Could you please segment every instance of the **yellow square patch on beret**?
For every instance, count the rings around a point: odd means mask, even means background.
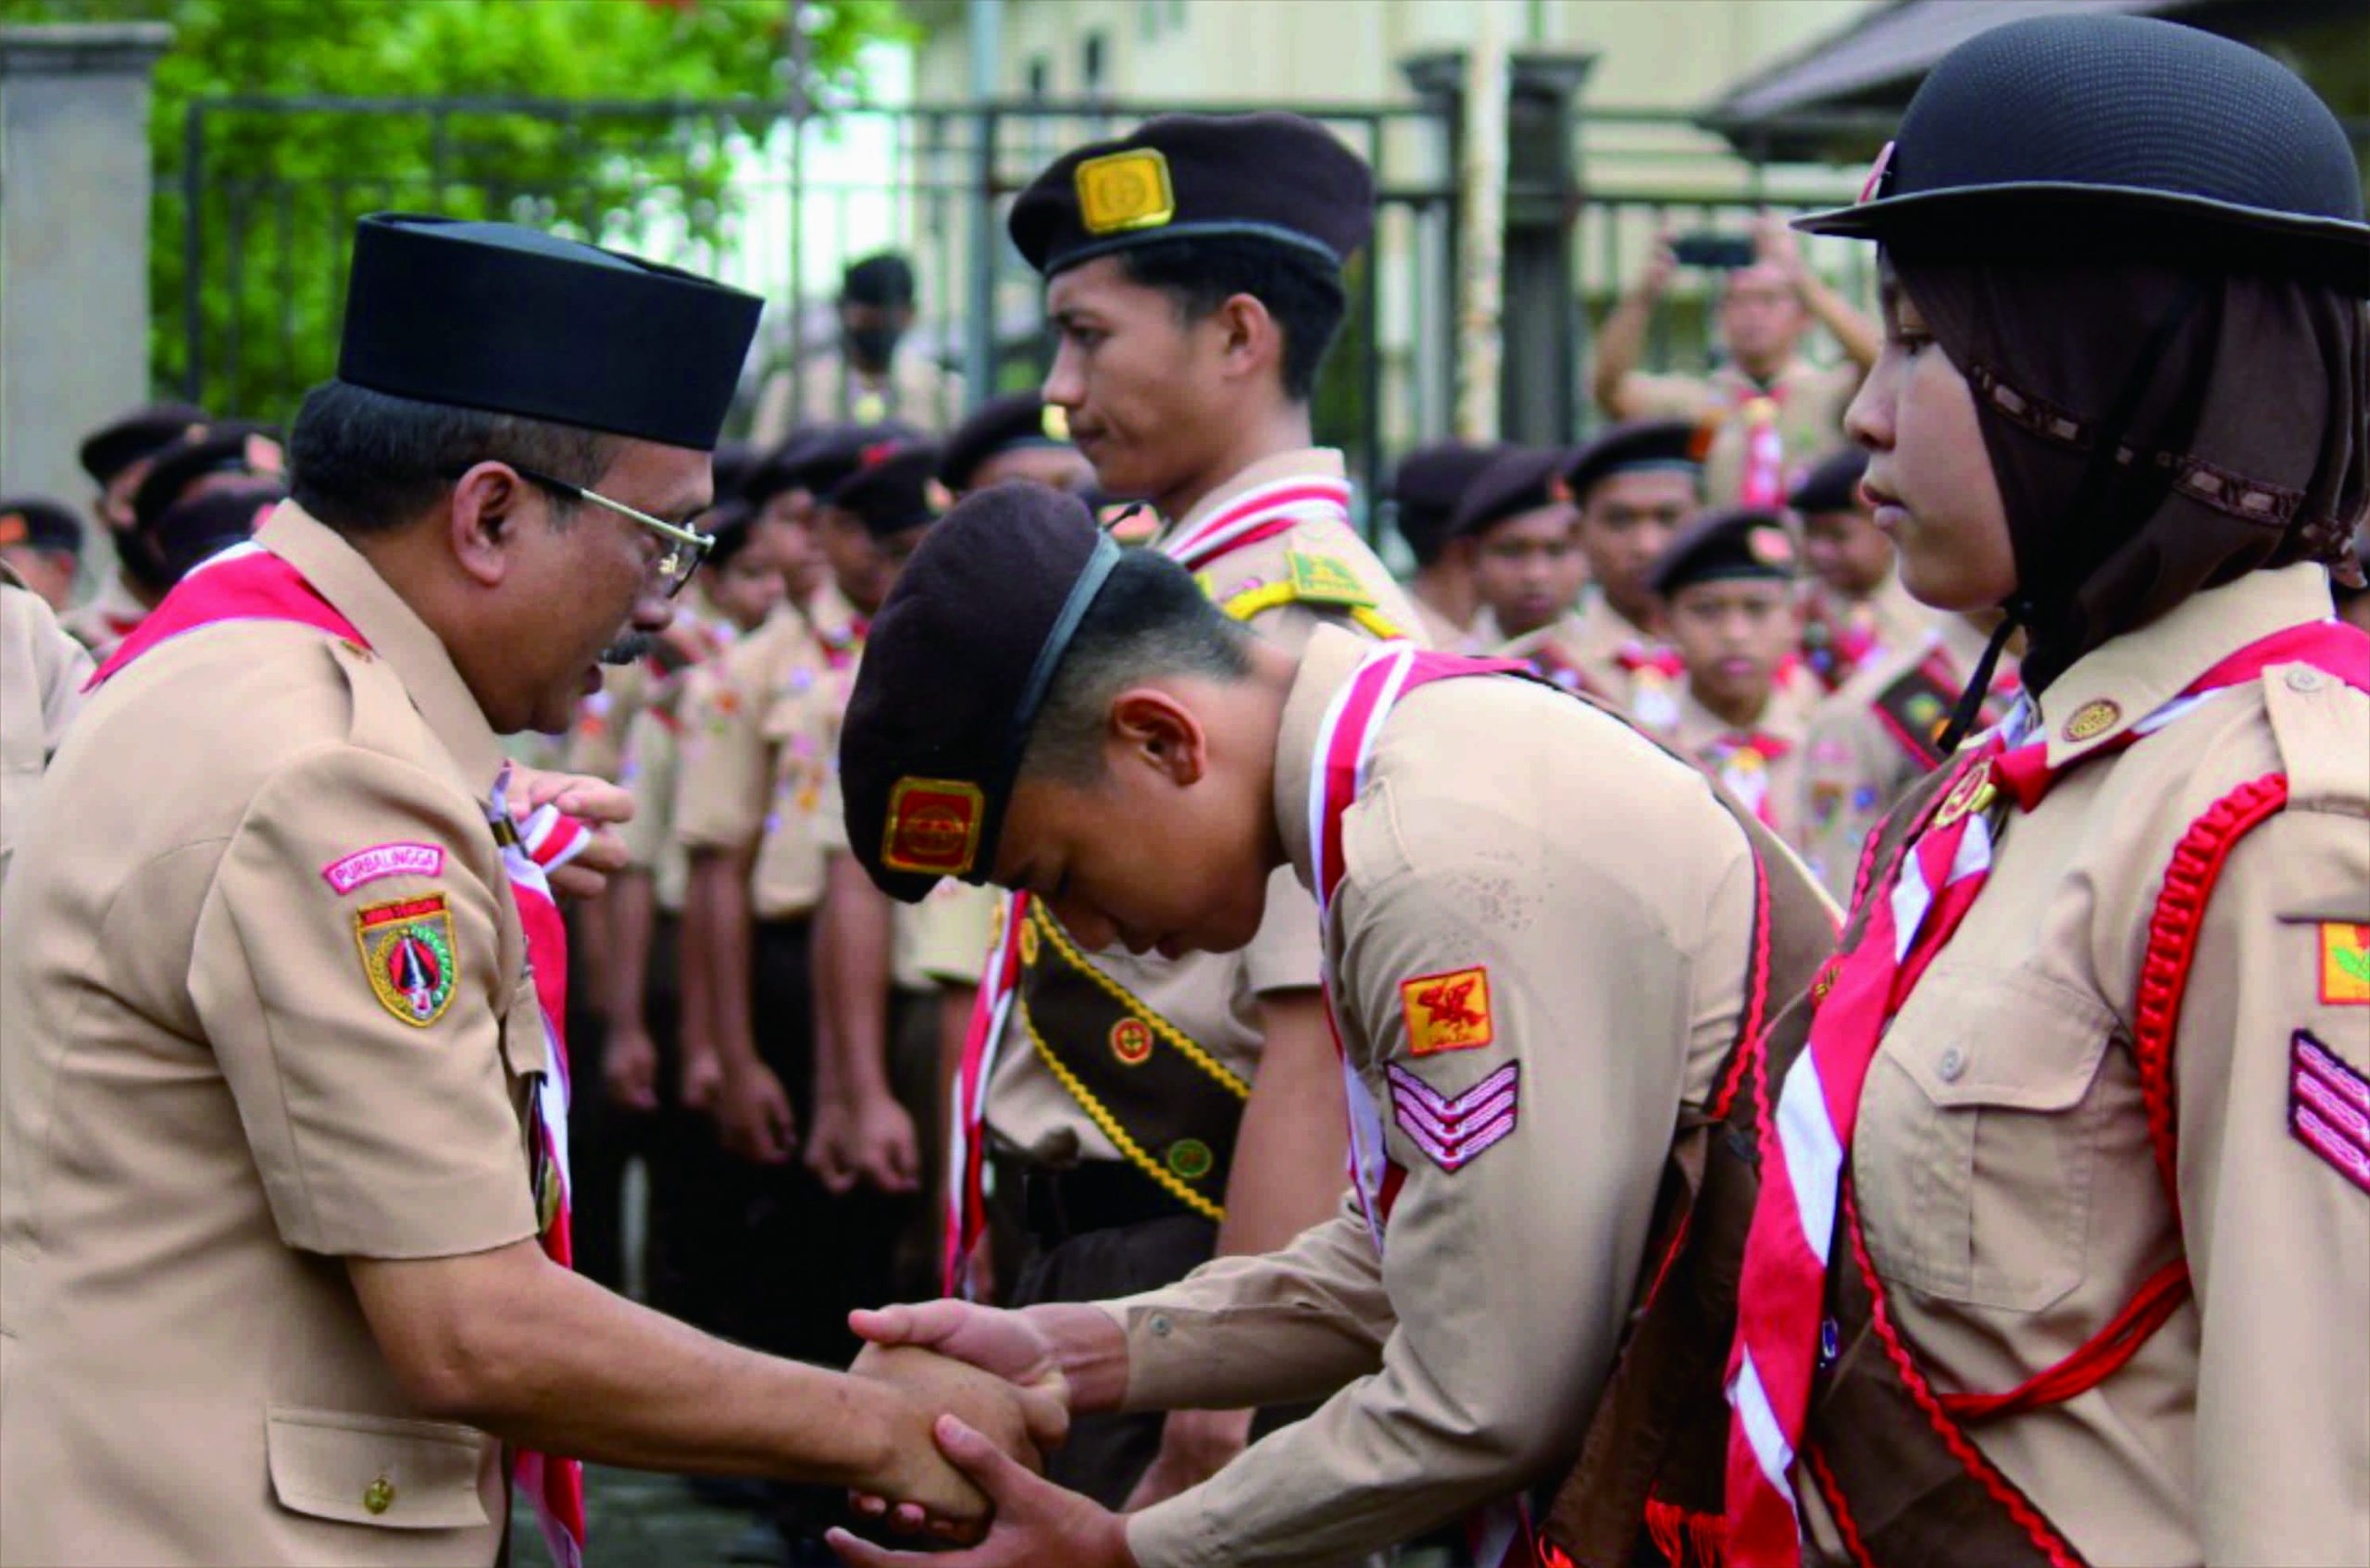
[[[1165,226],[1175,218],[1175,199],[1166,156],[1156,149],[1140,147],[1087,160],[1078,165],[1074,176],[1083,225],[1091,234],[1098,235]]]
[[[973,869],[983,824],[984,798],[979,787],[965,781],[908,778],[898,780],[891,795],[881,858],[885,868],[894,871],[941,876],[963,876]]]
[[[1377,601],[1347,563],[1335,556],[1292,551],[1287,556],[1291,583],[1298,601],[1308,604],[1346,607],[1371,607]]]

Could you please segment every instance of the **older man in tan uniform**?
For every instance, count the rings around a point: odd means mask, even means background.
[[[0,563],[0,882],[4,882],[16,842],[26,830],[46,765],[61,741],[67,724],[81,706],[81,689],[94,667],[87,651],[63,630],[46,603],[6,563]]]
[[[1033,889],[1080,938],[1224,951],[1262,928],[1260,890],[1279,862],[1317,900],[1330,1009],[1343,1056],[1356,1192],[1351,1205],[1269,1256],[1220,1259],[1179,1284],[1114,1302],[1001,1313],[948,1301],[866,1319],[877,1338],[928,1343],[1018,1376],[1058,1376],[1081,1412],[1330,1399],[1193,1489],[1117,1522],[1042,1487],[1000,1487],[1008,1506],[979,1562],[1052,1561],[1086,1564],[1325,1563],[1377,1549],[1469,1512],[1483,1562],[1528,1562],[1518,1496],[1571,1457],[1611,1357],[1645,1245],[1661,1169],[1681,1122],[1720,1100],[1734,1050],[1756,1027],[1770,950],[1800,979],[1831,936],[1832,911],[1783,846],[1723,803],[1701,776],[1600,709],[1492,666],[1318,629],[1299,653],[1232,637],[1158,563],[1118,558],[1074,509],[993,494],[958,507],[885,608],[842,747],[851,831],[884,888],[915,898],[942,872]],[[922,660],[953,653],[979,683],[929,695]],[[992,606],[953,603],[977,582],[1013,584]],[[1022,670],[1054,670],[1033,716]],[[1103,759],[1100,778],[1066,771],[1081,744]],[[1572,818],[1620,823],[1618,833],[1554,832]],[[1122,850],[1129,838],[1179,845],[1169,858]]]
[[[56,759],[52,799],[5,892],[12,940],[0,959],[0,1562],[493,1563],[518,1480],[556,1559],[579,1560],[584,1528],[576,1456],[680,1470],[842,1477],[911,1469],[932,1398],[845,1381],[712,1341],[569,1273],[562,1005],[566,952],[533,847],[550,843],[548,818],[510,815],[496,731],[562,725],[622,629],[663,630],[667,598],[696,564],[711,443],[756,315],[756,300],[673,271],[508,226],[380,215],[360,224],[339,379],[310,392],[295,425],[296,493],[254,541],[195,571],[120,650]],[[667,322],[647,354],[578,350],[584,318],[614,313]]]

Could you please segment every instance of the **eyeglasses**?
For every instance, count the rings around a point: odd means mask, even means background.
[[[593,504],[624,516],[661,535],[668,546],[653,566],[666,597],[676,598],[716,543],[714,537],[687,527],[672,524],[583,487],[514,463],[508,465],[521,477],[553,492]]]

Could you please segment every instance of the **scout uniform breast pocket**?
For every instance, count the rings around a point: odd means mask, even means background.
[[[2117,1096],[2100,1085],[2101,1064],[2119,1023],[2099,998],[2031,973],[1952,964],[1946,956],[1923,979],[1869,1069],[1859,1120],[1855,1187],[1877,1268],[1886,1279],[1947,1300],[2020,1312],[2039,1312],[2065,1297],[2084,1277],[2094,1174]],[[2130,1126],[2141,1126],[2136,1076],[2125,1084]]]

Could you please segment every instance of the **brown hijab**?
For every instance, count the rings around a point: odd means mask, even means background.
[[[2315,282],[2180,268],[2178,262],[1937,260],[1898,247],[1889,254],[1902,285],[1970,385],[2007,515],[2019,587],[2006,607],[2028,634],[2023,678],[2038,691],[2089,651],[2164,614],[2191,594],[2253,571],[2314,559],[2353,574],[2348,543],[2370,500],[2370,373],[2364,302]]]

